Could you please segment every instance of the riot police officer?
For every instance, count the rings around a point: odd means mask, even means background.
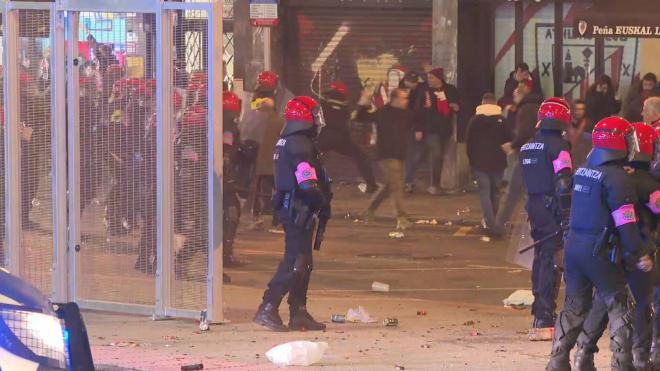
[[[559,259],[562,247],[562,235],[560,231],[563,225],[567,225],[570,211],[572,176],[572,164],[568,142],[562,138],[562,132],[572,123],[569,105],[561,98],[549,98],[541,104],[538,113],[537,134],[527,143],[521,147],[520,154],[524,181],[529,195],[526,207],[531,225],[531,235],[535,242],[540,242],[535,248],[532,272],[532,288],[535,299],[532,308],[532,313],[534,317],[532,333],[539,332],[538,336],[543,337],[542,331],[536,329],[545,329],[553,327],[556,317],[556,302],[561,280],[560,264]],[[546,338],[550,338],[550,330]],[[552,239],[546,237],[555,235]]]
[[[593,130],[593,149],[584,165],[575,172],[569,231],[565,241],[565,265],[566,299],[555,326],[551,357],[546,370],[570,370],[569,354],[577,339],[586,316],[591,306],[594,286],[606,304],[610,323],[609,332],[612,355],[611,365],[613,370],[632,370],[631,339],[632,329],[623,269],[619,261],[619,256],[628,269],[637,269],[647,272],[652,269],[653,263],[649,256],[650,249],[640,234],[635,206],[638,201],[634,182],[624,169],[625,160],[636,151],[634,129],[626,120],[616,117],[609,117],[600,121]]]
[[[327,326],[314,320],[306,310],[307,292],[313,265],[312,254],[312,244],[317,248],[320,235],[314,236],[316,220],[329,215],[330,190],[329,181],[321,162],[315,139],[325,124],[321,106],[311,97],[296,97],[287,103],[285,111],[286,124],[276,145],[274,156],[275,166],[275,194],[273,198],[273,205],[285,230],[285,253],[276,273],[270,282],[254,319],[256,323],[275,331],[300,330],[323,330]],[[279,305],[287,292],[290,309],[290,320],[287,328],[283,323],[278,312]]]
[[[627,170],[633,180],[637,192],[638,202],[634,207],[639,220],[639,225],[642,237],[647,243],[652,243],[652,234],[655,229],[655,214],[658,210],[655,206],[655,201],[660,195],[660,186],[648,172],[650,163],[653,158],[655,144],[658,140],[655,130],[650,126],[643,123],[637,123],[633,125],[640,150],[630,159]],[[636,302],[633,326],[633,341],[632,350],[634,367],[639,370],[646,370],[649,366],[649,354],[651,343],[652,330],[651,323],[651,307],[653,295],[653,278],[651,272],[644,272],[637,269],[625,270],[626,280]],[[578,339],[575,357],[575,368],[579,370],[596,370],[593,359],[594,353],[598,351],[597,342],[602,335],[607,324],[607,308],[600,295],[597,293],[593,306],[583,325],[583,329]]]
[[[223,243],[223,263],[225,267],[235,266],[239,263],[235,258],[233,252],[234,239],[238,228],[240,217],[240,204],[238,198],[236,187],[236,161],[237,145],[239,141],[239,135],[237,121],[241,111],[241,101],[237,95],[232,92],[227,91],[223,93],[223,124],[224,128],[223,137]]]

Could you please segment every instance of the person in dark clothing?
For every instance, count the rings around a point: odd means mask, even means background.
[[[386,177],[385,185],[374,194],[367,208],[365,215],[366,219],[373,219],[375,211],[387,197],[391,195],[397,216],[397,229],[406,229],[411,224],[403,207],[403,163],[407,154],[405,137],[409,134],[414,123],[414,113],[407,109],[408,105],[409,94],[407,90],[398,88],[392,91],[388,104],[374,112],[369,112],[369,93],[365,92],[360,101],[357,116],[358,120],[374,122],[377,128],[377,154],[381,168]]]
[[[601,75],[596,81],[588,90],[585,100],[587,108],[587,116],[591,119],[594,124],[607,117],[613,116],[620,111],[620,104],[615,98],[615,93],[611,78],[606,75]],[[592,131],[593,127],[589,127],[587,131]]]
[[[518,64],[505,83],[504,93],[510,92],[512,94],[519,84],[525,82],[530,81],[530,86],[531,92],[543,98],[543,94],[537,70],[531,72],[529,65],[523,62]],[[510,100],[506,99],[501,102],[506,103],[508,102],[510,105],[513,100],[512,95]]]
[[[327,125],[321,133],[318,140],[319,149],[323,152],[334,151],[338,153],[351,158],[357,167],[367,186],[366,193],[372,193],[376,191],[378,187],[374,176],[371,162],[369,158],[351,138],[348,124],[349,124],[351,113],[347,103],[348,93],[348,87],[342,82],[338,81],[331,84],[330,89],[324,93],[321,102]]]
[[[475,116],[473,116],[468,125],[466,136],[467,155],[479,189],[480,200],[487,231],[490,235],[495,228],[495,218],[499,205],[499,193],[504,170],[507,166],[506,155],[501,146],[510,141],[513,134],[502,118],[502,108],[495,103],[495,97],[492,93],[488,93],[483,96],[481,105],[477,107]]]
[[[660,96],[660,88],[658,87],[658,83],[656,75],[652,73],[647,73],[642,80],[630,87],[629,92],[625,99],[622,111],[623,111],[623,117],[630,122],[638,122],[642,121],[642,112],[645,100],[653,96]]]
[[[588,154],[591,149],[591,133],[586,131],[589,127],[593,126],[590,119],[586,115],[586,105],[584,101],[578,99],[573,102],[573,106],[571,111],[573,116],[572,122],[566,134],[567,139],[571,145],[571,153],[575,164],[580,165],[585,161]]]
[[[514,94],[517,100],[514,118],[514,137],[511,143],[507,143],[503,147],[505,151],[508,155],[513,156],[514,161],[510,180],[505,194],[503,203],[497,214],[495,224],[495,233],[501,233],[505,225],[510,219],[518,202],[523,195],[524,191],[522,176],[522,170],[519,157],[520,148],[535,135],[536,131],[537,117],[538,110],[542,101],[542,97],[531,92],[528,84],[521,83]]]
[[[420,82],[420,75],[414,71],[408,71],[401,82],[400,87],[409,91],[409,100],[408,109],[412,111],[416,116],[419,122],[416,122],[413,129],[409,134],[409,138],[407,159],[412,159],[417,156],[426,157],[428,149],[424,141],[423,128],[424,113],[430,108],[430,99],[427,105],[426,93],[428,90],[428,84],[425,82]],[[412,193],[414,189],[412,180],[406,183],[404,188],[406,193]],[[406,167],[410,164],[406,163]]]
[[[431,161],[431,180],[428,192],[435,195],[440,193],[439,189],[444,158],[447,145],[453,133],[454,119],[460,108],[458,101],[458,91],[455,86],[446,83],[444,76],[444,70],[440,68],[435,68],[428,75],[428,90],[424,93],[425,117],[423,130],[423,140],[425,141],[426,149]],[[414,181],[414,174],[418,166],[425,159],[426,154],[419,151],[409,158],[406,163],[405,178],[406,184],[412,185]]]

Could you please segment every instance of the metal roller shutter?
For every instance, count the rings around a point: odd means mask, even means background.
[[[344,81],[350,88],[352,98],[357,98],[363,86],[376,86],[387,80],[388,72],[395,66],[402,66],[406,69],[420,71],[423,61],[431,61],[432,37],[432,14],[430,3],[428,8],[423,7],[409,8],[388,8],[343,6],[339,7],[304,7],[291,8],[288,14],[287,49],[285,59],[287,86],[294,94],[310,94],[327,89],[330,83],[336,80]]]

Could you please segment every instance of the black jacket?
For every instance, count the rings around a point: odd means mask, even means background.
[[[501,172],[507,167],[506,155],[502,149],[501,145],[510,141],[513,135],[509,127],[504,122],[501,108],[497,105],[488,104],[477,106],[476,115],[472,117],[468,125],[466,139],[467,152],[471,167],[474,171],[490,172]]]
[[[444,93],[448,104],[453,103],[458,104],[459,100],[458,90],[455,86],[445,83],[442,89],[429,88],[427,90],[431,97],[432,104],[430,109],[424,109],[425,115],[425,123],[423,131],[427,133],[438,134],[444,137],[450,137],[453,133],[453,122],[452,120],[455,114],[454,112],[450,110],[448,116],[439,110],[438,105],[438,98],[440,94]],[[425,96],[421,99],[425,100]]]
[[[415,120],[415,116],[413,112],[409,110],[396,108],[388,104],[374,112],[369,112],[369,106],[360,106],[357,112],[357,120],[365,122],[375,122],[377,129],[377,157],[380,159],[390,159],[405,160],[407,152],[407,144],[411,129]]]
[[[326,125],[321,132],[319,139],[319,143],[324,151],[335,149],[339,147],[346,142],[350,140],[349,119],[350,121],[350,111],[345,103],[335,100],[323,100],[321,104],[326,124]]]
[[[617,102],[613,94],[603,94],[590,89],[587,94],[585,100],[587,117],[590,118],[594,126],[602,119],[611,116],[616,115],[619,111],[621,107],[620,102]],[[588,129],[588,131],[592,131],[593,127]]]
[[[518,105],[516,112],[514,129],[515,135],[511,145],[513,149],[517,150],[534,136],[536,132],[536,125],[538,121],[538,112],[540,105],[542,102],[542,97],[533,93],[528,93]]]

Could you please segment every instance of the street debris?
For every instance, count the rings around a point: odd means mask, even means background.
[[[425,310],[418,310],[417,313],[418,316],[425,316],[427,315],[427,311]]]
[[[481,332],[476,329],[473,329],[471,333],[471,336],[479,336],[484,335]]]
[[[383,321],[383,325],[386,327],[397,327],[399,324],[399,322],[397,318],[387,318]]]
[[[346,321],[346,315],[340,314],[333,314],[331,317],[331,322],[336,323],[345,323]]]
[[[433,225],[437,225],[438,223],[439,222],[435,219],[420,219],[415,222],[415,224],[423,225],[424,224]]]
[[[181,366],[181,371],[193,371],[202,370],[204,369],[204,365],[201,363],[198,364],[184,365]]]
[[[164,337],[163,335],[163,340],[168,341],[173,341],[180,340],[180,338],[176,336],[172,335],[165,335]]]
[[[465,322],[464,321],[463,326],[474,326],[476,324],[475,321],[471,320]]]
[[[554,333],[554,328],[550,327],[551,328],[533,328],[529,329],[528,334],[528,339],[531,341],[552,341]]]
[[[390,285],[385,283],[377,282],[379,281],[374,281],[372,284],[372,291],[379,292],[389,292],[390,290]]]
[[[480,236],[480,241],[485,242],[491,242],[491,238],[487,236],[482,236],[481,238]]]
[[[515,309],[524,309],[531,306],[534,302],[534,298],[533,294],[531,290],[517,290],[510,295],[510,296],[503,300],[504,307],[509,307]]]
[[[329,347],[328,343],[324,342],[296,341],[277,345],[265,353],[268,360],[278,366],[309,366],[318,362],[322,359],[324,354]]]
[[[401,371],[405,370],[405,367],[401,365],[395,365],[395,370],[397,371]]]
[[[402,239],[406,236],[405,235],[403,232],[399,231],[391,231],[393,232],[389,232],[389,238],[394,239]]]
[[[132,341],[120,341],[116,342],[112,342],[108,345],[115,347],[137,347],[141,346],[136,342]]]
[[[358,309],[350,308],[347,312],[345,318],[346,322],[357,323],[373,323],[377,320],[369,314],[364,307],[358,305]]]

